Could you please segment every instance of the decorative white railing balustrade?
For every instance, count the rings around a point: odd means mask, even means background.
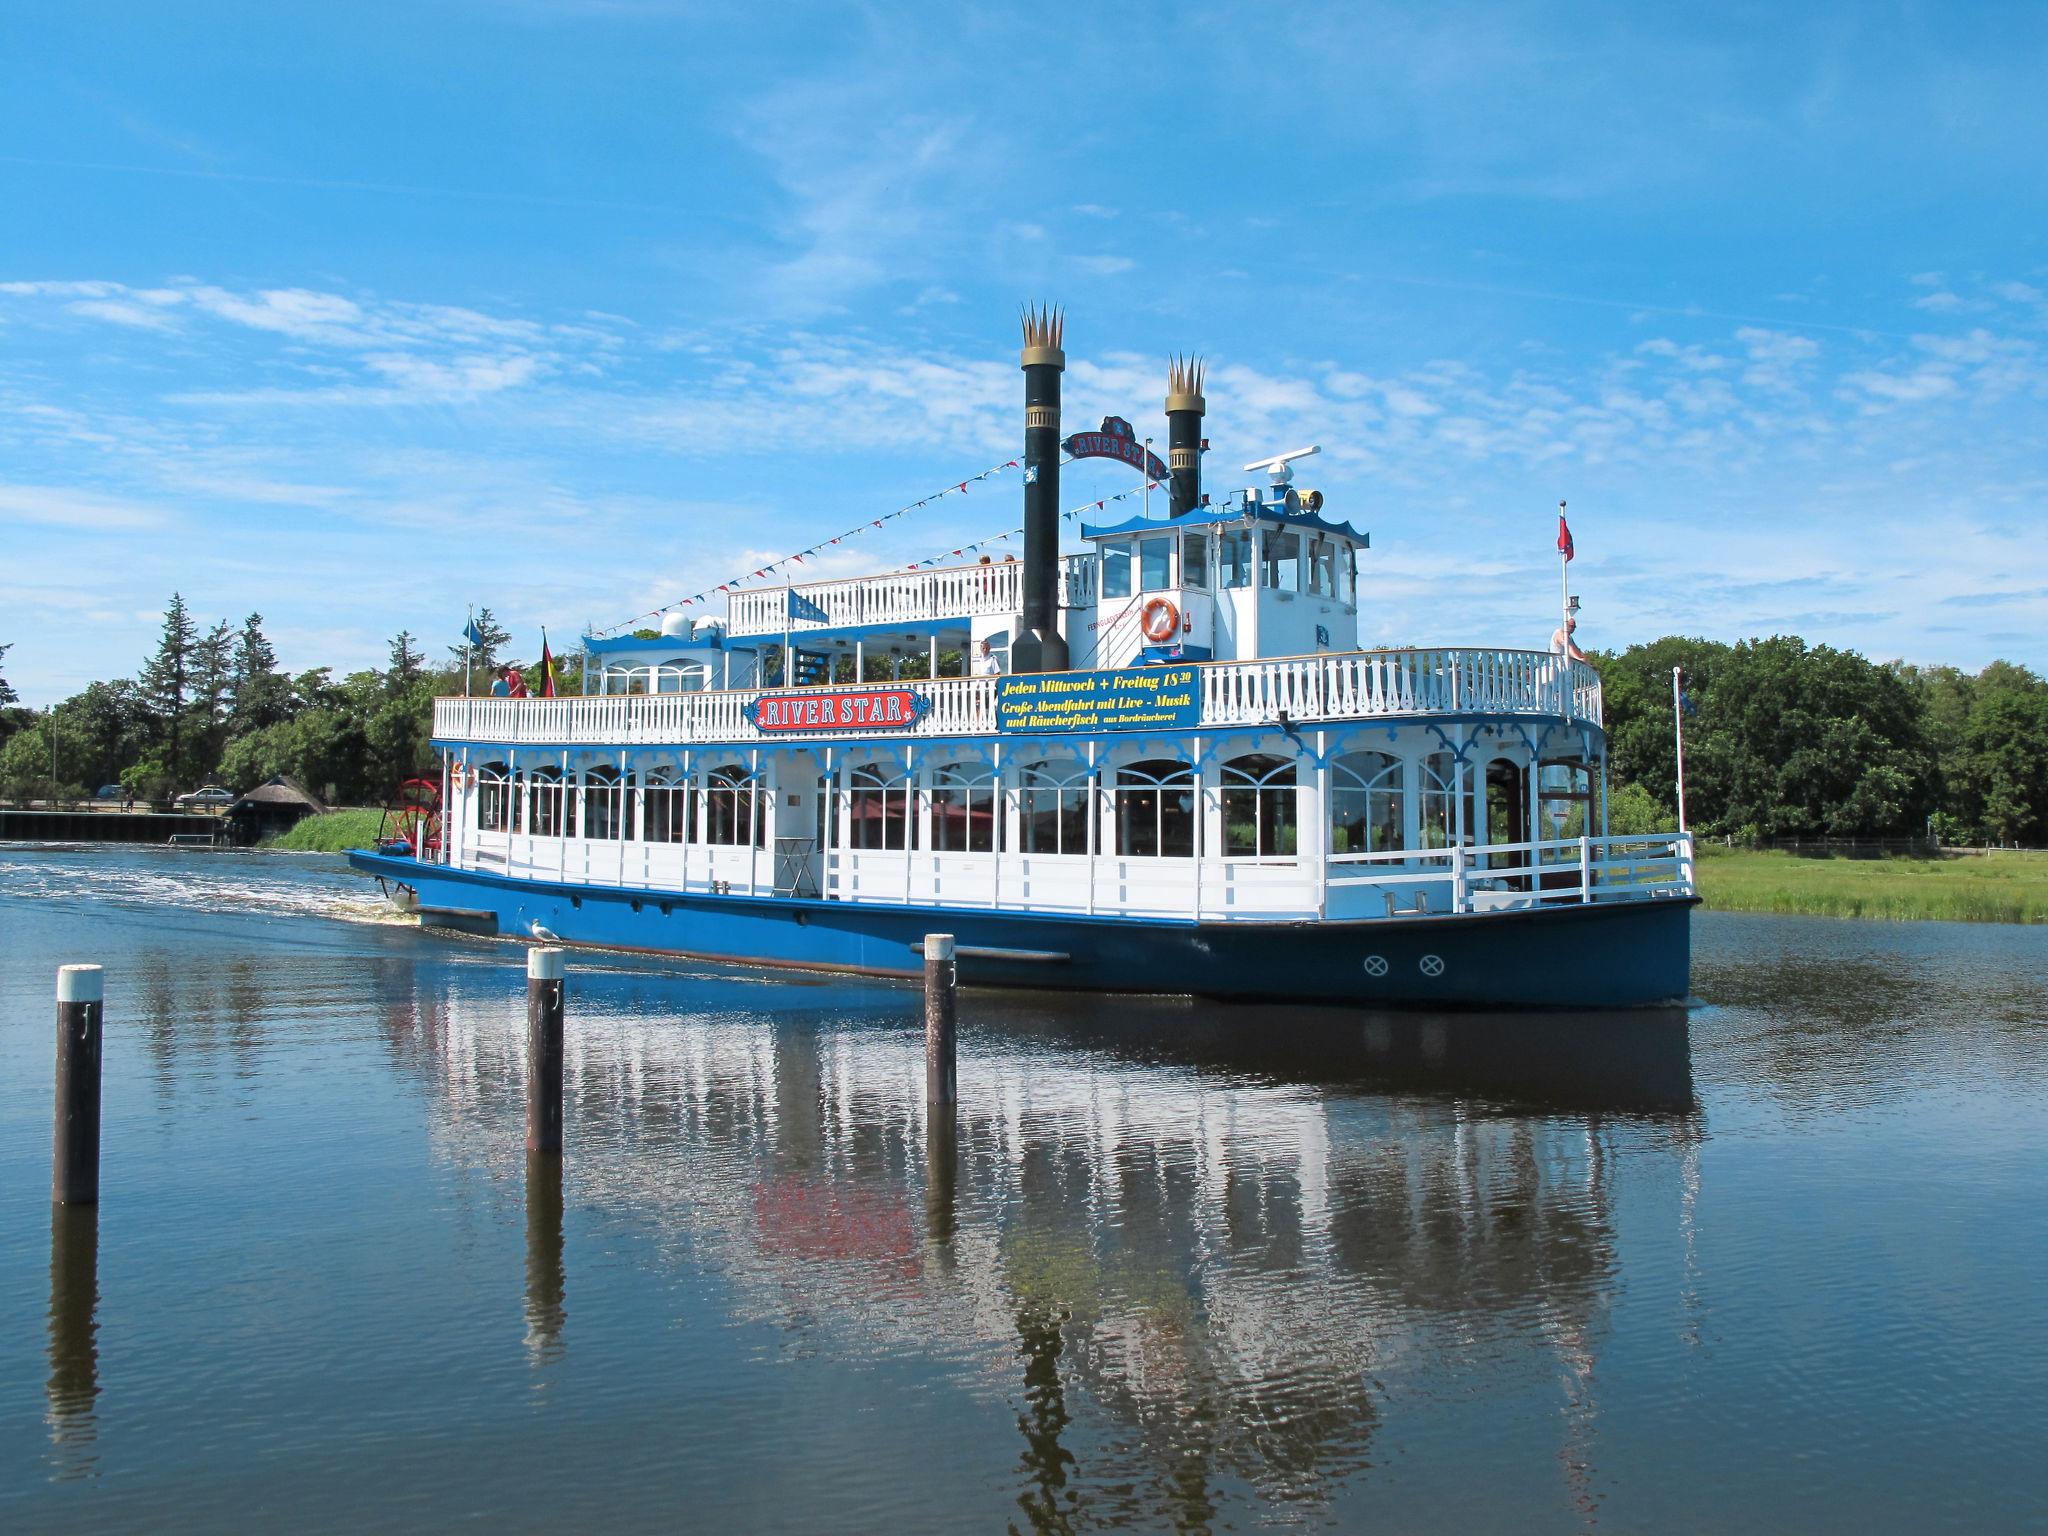
[[[728,601],[728,633],[734,636],[775,635],[849,626],[924,623],[939,618],[1013,614],[1021,610],[1022,563],[1011,561],[855,579],[798,584],[794,594],[824,611],[827,620],[787,618],[790,588],[774,587],[730,594]]]
[[[1201,726],[1278,724],[1284,714],[1289,725],[1370,718],[1468,714],[1519,715],[1602,723],[1601,684],[1593,668],[1541,652],[1476,649],[1432,649],[1348,653],[1255,661],[1194,664]],[[845,738],[843,728],[758,734],[743,712],[760,690],[546,699],[448,698],[436,700],[434,736],[443,741],[558,745],[673,744]],[[920,720],[903,735],[926,737],[989,734],[996,729],[997,678],[940,679],[796,690],[805,694],[869,692],[877,687],[909,688],[930,701]]]

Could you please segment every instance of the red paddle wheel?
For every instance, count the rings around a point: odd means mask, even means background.
[[[440,792],[438,783],[424,778],[413,778],[403,782],[385,809],[378,841],[379,848],[387,852],[410,851],[415,858],[426,860],[436,857],[442,846]]]

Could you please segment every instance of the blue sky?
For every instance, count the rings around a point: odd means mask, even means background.
[[[1616,645],[1676,630],[1726,638],[1783,631],[1915,661],[2048,663],[2048,239],[2047,7],[1954,5],[757,6],[635,0],[175,5],[10,0],[0,20],[0,622],[8,678],[35,704],[140,664],[173,587],[207,620],[263,612],[287,666],[372,664],[397,628],[449,643],[471,602],[492,604],[525,650],[714,584],[1014,455],[1020,439],[1016,307],[1028,299],[1068,306],[1068,422],[1117,412],[1156,432],[1168,352],[1208,356],[1212,491],[1244,482],[1239,463],[1311,440],[1325,448],[1302,479],[1373,536],[1364,626],[1367,643],[1544,643],[1555,613],[1554,504],[1570,500],[1588,639]],[[827,573],[887,569],[1017,525],[1014,477],[893,522],[820,562]],[[1069,503],[1125,488],[1127,471],[1096,463],[1066,472]]]

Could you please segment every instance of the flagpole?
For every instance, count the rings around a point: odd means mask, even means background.
[[[1683,704],[1680,666],[1673,666],[1672,673],[1676,762],[1676,785],[1679,832],[1684,833],[1687,829],[1683,728],[1682,724]]]
[[[465,632],[465,681],[464,698],[470,698],[472,690],[472,648],[471,636],[475,633],[474,618],[474,604],[469,609]]]
[[[1564,654],[1568,663],[1571,648],[1568,568],[1571,554],[1560,546],[1561,606],[1560,632],[1564,640]],[[1566,505],[1562,499],[1559,504],[1562,528]]]

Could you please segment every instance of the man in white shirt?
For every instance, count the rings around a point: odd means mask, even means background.
[[[1573,638],[1576,627],[1576,617],[1568,617],[1563,625],[1554,632],[1551,644],[1552,653],[1564,656],[1569,660],[1583,662],[1589,660]]]
[[[979,642],[977,653],[974,660],[974,675],[979,676],[997,676],[1001,674],[1002,668],[1000,660],[993,652],[990,641],[985,638]]]

